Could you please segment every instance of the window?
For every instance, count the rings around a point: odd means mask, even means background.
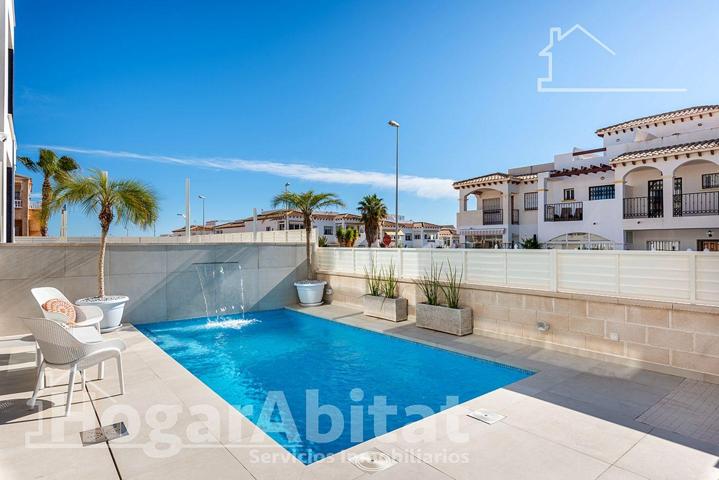
[[[615,199],[615,187],[612,183],[612,185],[607,185],[595,186],[589,187],[589,201],[596,200]]]
[[[429,239],[429,235],[428,234],[424,234],[424,238],[425,240]]]
[[[566,201],[573,201],[575,198],[574,192],[574,188],[566,188],[568,189],[564,189],[564,195],[563,199]]]
[[[324,226],[323,231],[324,233],[322,234],[327,235],[334,235],[334,228],[331,226]]]
[[[304,229],[304,225],[301,223],[291,223],[289,226],[289,230],[297,230]]]
[[[421,240],[421,235],[419,234],[415,234],[414,237],[415,240]]]
[[[712,173],[708,174],[702,174],[702,189],[706,189],[719,188],[719,173]]]
[[[266,229],[266,231],[272,231],[272,228],[269,226],[267,226]]]
[[[524,193],[524,210],[538,210],[538,192]]]
[[[412,234],[406,234],[405,237],[405,241],[411,242],[412,240]]]

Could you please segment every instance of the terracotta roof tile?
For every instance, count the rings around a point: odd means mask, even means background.
[[[490,183],[500,181],[529,181],[537,179],[537,174],[510,175],[501,172],[497,172],[490,174],[458,181],[453,183],[453,187],[456,189],[463,187],[474,185],[478,185],[486,183]]]
[[[719,149],[719,138],[715,139],[681,144],[644,150],[629,152],[620,155],[611,160],[609,164],[615,164],[629,161],[646,159],[700,152],[710,150]]]
[[[696,106],[649,116],[642,117],[601,128],[596,130],[596,134],[601,137],[606,133],[614,131],[632,128],[656,123],[680,119],[692,116],[711,114],[719,112],[719,105],[703,105],[701,106]]]

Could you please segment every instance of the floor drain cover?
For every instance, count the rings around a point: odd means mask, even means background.
[[[379,451],[366,451],[349,458],[349,461],[362,470],[368,472],[376,472],[388,469],[398,463],[388,455]]]
[[[119,438],[128,435],[128,432],[123,421],[118,423],[80,432],[81,440],[84,446],[91,445]]]
[[[485,409],[479,409],[475,411],[468,414],[470,417],[491,425],[505,418],[505,416],[499,414]]]

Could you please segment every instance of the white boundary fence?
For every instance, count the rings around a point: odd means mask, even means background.
[[[378,267],[394,265],[400,278],[411,280],[417,278],[430,269],[431,264],[443,264],[446,273],[448,263],[463,273],[463,283],[468,284],[540,290],[553,292],[576,293],[719,306],[719,254],[704,252],[599,251],[565,250],[401,249],[388,248],[380,249],[324,247],[317,249],[317,267],[321,272],[363,275],[373,262]]]
[[[134,237],[114,236],[108,237],[108,243],[117,244],[144,244],[153,243],[160,244],[235,243],[305,243],[305,230],[283,230],[276,231],[240,232],[235,233],[192,235],[189,242],[186,236]],[[57,237],[15,237],[15,244],[44,244],[67,243],[99,243],[99,237],[69,237],[64,239]]]

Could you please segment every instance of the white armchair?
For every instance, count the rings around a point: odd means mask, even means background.
[[[83,342],[70,333],[68,327],[50,319],[40,318],[27,318],[22,320],[33,335],[43,356],[43,360],[40,364],[34,393],[28,403],[29,408],[34,408],[39,392],[42,387],[41,380],[44,376],[44,369],[48,366],[55,368],[70,370],[65,413],[66,417],[70,412],[75,379],[77,372],[81,374],[81,387],[84,391],[85,381],[85,369],[111,359],[116,359],[121,394],[124,394],[124,380],[121,353],[126,347],[122,340],[116,339],[91,342]]]
[[[49,300],[54,299],[61,299],[71,303],[59,290],[53,287],[38,287],[31,290],[33,295],[41,309],[45,318],[66,323],[67,319],[63,315],[46,311],[42,306]],[[76,314],[76,321],[72,326],[75,328],[93,326],[99,331],[101,322],[103,318],[103,312],[99,307],[92,305],[74,305]]]
[[[101,341],[100,330],[100,324],[103,319],[103,312],[99,307],[91,305],[74,305],[76,316],[76,322],[70,326],[72,335],[84,342],[90,342]],[[55,321],[60,323],[67,324],[69,320],[63,314],[46,311],[42,306],[49,300],[54,299],[61,299],[71,303],[63,293],[54,287],[39,287],[31,289],[31,292],[46,319]],[[39,374],[41,378],[40,388],[44,388],[44,378],[40,373],[40,366],[43,360],[40,348],[38,346],[36,354],[36,362]],[[98,379],[104,378],[104,366],[101,362],[98,367]]]

